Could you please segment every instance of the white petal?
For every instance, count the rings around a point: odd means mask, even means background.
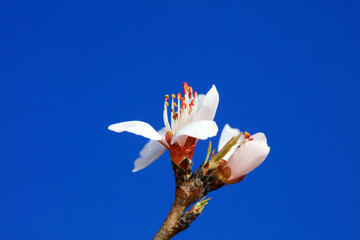
[[[172,144],[176,141],[178,137],[183,135],[190,136],[195,138],[204,140],[210,137],[212,137],[216,135],[218,131],[218,127],[214,121],[204,120],[202,121],[193,122],[191,123],[186,125],[180,129],[176,132],[172,139]]]
[[[218,151],[220,151],[226,144],[230,139],[240,134],[240,130],[235,128],[231,128],[228,124],[226,124],[221,134],[220,141],[219,139]],[[237,148],[240,144],[242,142],[241,137],[238,141],[223,158],[224,160],[228,160],[237,149]]]
[[[197,106],[197,111],[201,108],[203,101],[205,97],[205,94],[200,94],[198,95]]]
[[[215,85],[213,85],[204,98],[202,102],[200,107],[197,112],[194,116],[193,121],[209,120],[213,120],[218,106],[219,100],[219,95]]]
[[[260,132],[252,135],[251,134],[251,138],[252,138],[257,141],[262,141],[267,142],[267,140],[264,133]]]
[[[234,153],[229,160],[229,165],[231,169],[231,176],[228,180],[236,179],[248,173],[260,165],[265,159],[269,153],[270,149],[265,141],[257,141],[253,140],[255,141],[250,141],[244,144],[239,148]]]
[[[124,131],[125,131],[136,134],[136,135],[140,135],[147,138],[154,140],[161,140],[163,139],[159,133],[151,126],[148,123],[140,121],[126,121],[128,122],[123,122],[115,124],[110,125],[107,129],[120,133]]]
[[[231,128],[229,124],[226,124],[223,129],[221,134],[218,146],[218,151],[220,151],[230,139],[240,134],[240,130],[235,128]]]
[[[134,161],[134,170],[133,168],[132,172],[140,171],[139,170],[143,169],[152,163],[162,155],[166,149],[162,144],[155,140],[150,140],[144,147],[140,152],[140,157]],[[164,137],[166,132],[166,127],[162,129],[157,132],[163,137]]]

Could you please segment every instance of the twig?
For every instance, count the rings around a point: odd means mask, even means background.
[[[188,212],[184,213],[189,206],[202,198],[209,192],[219,188],[225,184],[220,181],[206,169],[207,164],[203,165],[190,176],[188,169],[191,173],[191,167],[188,167],[186,172],[183,167],[182,168],[173,163],[173,168],[175,175],[176,186],[174,203],[167,217],[159,230],[153,239],[154,240],[166,240],[170,239],[180,232],[186,229],[200,214],[208,200],[203,200],[201,205],[195,204]],[[188,160],[185,159],[184,162]],[[187,166],[187,164],[182,166]]]

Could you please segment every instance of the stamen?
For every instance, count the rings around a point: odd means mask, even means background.
[[[193,95],[193,96],[195,99],[195,105],[194,109],[196,110],[197,109],[198,101],[198,94],[196,90]]]
[[[181,105],[181,109],[186,109],[186,103],[183,102]]]
[[[194,92],[192,87],[188,85],[185,81],[182,85],[184,92],[184,96],[180,93],[170,95],[172,99],[171,103],[168,102],[169,100],[169,95],[165,95],[164,111],[163,116],[166,129],[174,134],[178,129],[191,122],[193,116],[197,109],[198,98],[198,94],[196,91]],[[168,118],[167,107],[168,108],[170,103],[171,105],[171,112],[170,122]],[[175,107],[177,108],[175,112]],[[177,104],[176,102],[177,99]]]
[[[182,85],[184,90],[184,94],[188,93],[187,92],[188,85],[185,81]]]
[[[249,139],[251,135],[247,132],[244,133],[245,139]]]
[[[171,126],[170,126],[172,130],[172,132],[174,132],[174,128],[173,130],[175,123],[174,125],[174,120],[173,116],[174,112],[174,103],[176,106],[176,102],[175,104],[174,101],[175,95],[174,94],[170,95],[172,96],[171,109],[171,116],[170,118]]]
[[[177,93],[177,101],[178,99],[177,104],[178,107],[177,110],[178,115],[180,112],[180,104],[181,94],[179,93]]]
[[[163,118],[164,124],[166,128],[167,131],[171,131],[170,125],[169,123],[167,110],[168,102],[167,103],[166,98],[167,94],[165,97],[165,100],[163,114]]]

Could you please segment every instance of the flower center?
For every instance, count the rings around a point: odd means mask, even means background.
[[[170,95],[172,99],[171,102],[171,125],[170,125],[168,117],[169,95],[165,95],[164,109],[163,114],[164,122],[166,129],[174,134],[178,130],[182,127],[191,122],[193,117],[197,110],[198,102],[198,95],[196,91],[194,93],[191,85],[190,87],[185,81],[182,85],[183,87],[184,93],[183,97],[180,93]]]

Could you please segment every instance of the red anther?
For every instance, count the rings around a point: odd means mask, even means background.
[[[181,94],[179,93],[177,93],[177,97],[176,97],[179,101],[181,98]]]
[[[253,141],[255,139],[251,138],[247,141]]]
[[[181,102],[185,102],[185,97],[183,97],[182,99],[181,97]]]
[[[244,133],[245,139],[249,139],[251,135],[247,132]]]
[[[195,106],[195,100],[194,99],[192,100],[190,105],[193,106]]]
[[[185,81],[182,85],[184,90],[184,94],[186,94],[188,86],[188,85]]]
[[[186,103],[182,103],[181,106],[182,109],[186,109]]]
[[[173,119],[176,120],[178,118],[178,114],[176,113],[173,114]]]
[[[193,94],[193,89],[190,85],[189,90],[189,98],[191,98]]]
[[[198,97],[198,94],[196,90],[193,95],[195,99],[196,98]]]
[[[165,101],[168,101],[169,100],[169,96],[167,95],[165,95]]]

